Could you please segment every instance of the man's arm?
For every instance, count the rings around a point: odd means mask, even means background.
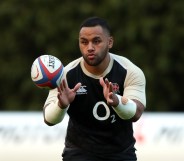
[[[106,99],[108,104],[113,108],[120,118],[124,119],[125,120],[132,120],[134,122],[138,120],[141,116],[145,108],[145,106],[139,101],[135,99],[131,99],[124,96],[121,96],[117,94],[113,93],[112,87],[112,83],[107,80],[108,79],[103,80],[103,78],[100,78],[100,84],[101,84],[103,88],[104,96]]]
[[[62,121],[64,117],[66,112],[67,112],[67,108],[63,109],[60,108],[58,104],[58,100],[57,102],[52,102],[48,104],[45,105],[43,111],[44,117],[44,121],[48,126],[52,126],[57,124],[61,122]]]
[[[44,108],[44,120],[47,125],[52,126],[62,121],[69,106],[69,105],[74,99],[76,95],[76,91],[80,88],[81,84],[82,83],[77,83],[73,89],[71,89],[69,88],[65,79],[63,79],[60,85],[57,89],[50,91],[49,95],[46,101]]]
[[[139,119],[144,111],[145,107],[140,101],[134,99],[132,100],[136,103],[137,107],[135,115],[131,118],[132,122],[136,122],[138,119],[139,121]]]

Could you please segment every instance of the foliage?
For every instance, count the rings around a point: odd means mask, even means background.
[[[181,0],[157,0],[153,1],[149,0],[107,0],[96,1],[98,0],[88,1],[82,0],[78,1],[66,0],[61,1],[57,0],[1,0],[0,5],[0,29],[1,33],[0,46],[0,51],[1,57],[0,62],[2,66],[0,69],[1,77],[0,90],[0,104],[1,110],[41,110],[48,93],[48,91],[38,89],[31,80],[30,75],[30,71],[32,63],[39,55],[46,54],[51,54],[60,58],[64,65],[68,63],[72,60],[80,56],[80,52],[78,48],[78,34],[80,23],[86,18],[90,16],[99,16],[107,19],[112,27],[115,43],[111,52],[127,57],[140,67],[144,71],[147,81],[147,111],[183,111],[183,107],[181,103],[184,87],[182,84],[184,81],[184,69],[183,65],[184,60],[183,45],[184,28],[183,23],[184,17],[183,8],[184,2]]]

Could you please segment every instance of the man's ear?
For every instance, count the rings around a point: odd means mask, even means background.
[[[113,47],[113,43],[114,41],[112,36],[110,36],[109,39],[109,49]]]

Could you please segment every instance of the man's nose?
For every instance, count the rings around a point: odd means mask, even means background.
[[[88,48],[88,51],[93,51],[94,50],[94,46],[92,42],[89,42],[88,46],[87,50]]]

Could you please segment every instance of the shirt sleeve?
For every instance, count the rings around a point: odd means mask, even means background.
[[[57,88],[50,90],[47,98],[44,104],[44,117],[47,122],[54,124],[56,124],[62,121],[64,117],[67,110],[68,109],[61,109],[58,105],[58,92]],[[65,71],[62,79],[65,78]]]
[[[58,100],[57,96],[58,92],[57,89],[52,89],[54,90],[50,90],[47,98],[44,105],[45,106],[51,103],[56,103]]]
[[[130,62],[127,67],[127,75],[124,84],[124,96],[130,99],[135,99],[139,101],[146,107],[146,99],[145,90],[146,82],[144,74],[142,70],[138,67],[132,63]]]

